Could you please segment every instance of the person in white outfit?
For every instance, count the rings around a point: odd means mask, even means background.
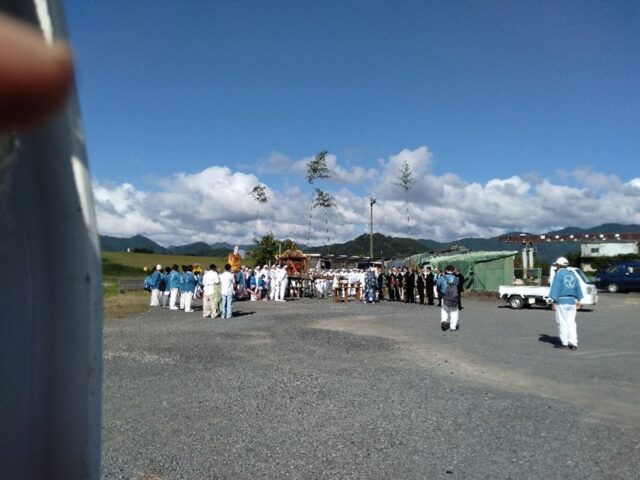
[[[280,282],[279,284],[278,271],[279,269],[275,266],[269,270],[269,283],[270,287],[269,292],[269,299],[274,301],[278,298]]]
[[[211,264],[209,269],[203,276],[203,318],[208,317],[214,318],[219,315],[219,300],[216,302],[215,294],[216,286],[219,294],[220,283],[220,279],[217,272],[217,268],[215,264]]]
[[[288,275],[286,265],[282,265],[278,270],[278,276],[279,288],[277,301],[285,301],[285,295],[288,284]]]
[[[231,264],[227,263],[225,266],[225,271],[220,275],[221,293],[222,300],[221,301],[221,318],[228,319],[232,317],[232,309],[234,290],[235,282],[235,278],[231,271]]]

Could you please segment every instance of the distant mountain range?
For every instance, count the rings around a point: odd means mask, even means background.
[[[404,258],[415,254],[427,252],[442,252],[460,246],[473,251],[487,251],[518,250],[522,247],[516,243],[500,242],[497,237],[489,238],[465,238],[449,242],[438,242],[426,239],[414,239],[386,236],[375,232],[373,236],[374,257],[389,259]],[[105,251],[125,251],[167,254],[223,257],[233,250],[233,244],[221,242],[210,245],[203,242],[199,242],[178,246],[163,247],[146,237],[139,235],[127,238],[100,236],[101,249]],[[369,256],[370,235],[364,234],[350,241],[306,249],[304,245],[297,244],[303,251],[311,253],[328,253],[340,255],[356,255]],[[640,225],[605,224],[587,229],[572,227],[546,233],[550,235],[574,234],[575,235],[601,233],[607,234],[614,233],[640,232]],[[536,254],[539,261],[548,263],[560,256],[578,253],[580,249],[580,243],[551,243],[536,244]],[[249,251],[253,245],[240,245],[240,250]],[[529,232],[510,232],[510,236]]]
[[[152,240],[146,237],[139,235],[127,238],[114,237],[100,235],[101,250],[105,251],[126,252],[126,251],[146,253],[185,255],[220,257],[225,257],[233,250],[234,245],[222,242],[209,245],[203,242],[199,242],[178,246],[163,247]],[[239,245],[239,249],[246,250],[251,249],[251,245]]]

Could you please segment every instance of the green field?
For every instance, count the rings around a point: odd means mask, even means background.
[[[227,257],[208,257],[181,255],[170,255],[116,252],[102,252],[103,286],[103,292],[104,314],[105,318],[115,318],[145,311],[148,307],[149,299],[149,293],[142,289],[144,277],[158,264],[164,266],[200,264],[205,270],[212,263],[217,265],[220,270],[227,261]],[[135,291],[121,291],[118,281],[127,279],[138,280],[141,288]]]
[[[114,276],[132,278],[138,277],[143,278],[145,275],[145,267],[149,272],[159,263],[163,268],[175,264],[180,265],[188,265],[197,263],[206,269],[209,265],[213,263],[217,265],[219,269],[223,269],[224,265],[227,261],[227,258],[219,257],[209,257],[182,255],[170,255],[122,252],[102,252],[102,259],[103,275],[108,276]]]

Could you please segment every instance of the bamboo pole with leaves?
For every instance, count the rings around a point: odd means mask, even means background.
[[[335,199],[332,195],[317,188],[316,187],[314,194],[314,198],[313,207],[315,208],[319,207],[324,209],[325,215],[325,219],[327,238],[327,246],[330,241],[329,232],[328,213],[328,209],[336,206]]]
[[[257,202],[256,213],[256,225],[254,233],[254,238],[257,238],[257,233],[260,207],[268,202],[268,197],[266,193],[266,186],[259,184],[252,189],[251,194],[252,198]]]
[[[330,178],[330,172],[326,162],[326,156],[329,152],[326,150],[321,150],[307,165],[307,179],[308,183],[315,187],[315,182],[318,180]],[[307,248],[309,247],[310,239],[315,196],[315,190],[312,195],[309,213],[308,238],[307,239]]]
[[[403,189],[405,196],[405,206],[407,218],[408,232],[408,236],[411,237],[411,232],[409,211],[409,207],[408,196],[409,192],[416,182],[412,175],[412,172],[409,164],[407,160],[405,159],[400,170],[400,175],[398,178],[398,182],[393,183]]]

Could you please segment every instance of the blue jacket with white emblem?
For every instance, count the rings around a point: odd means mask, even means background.
[[[582,299],[584,295],[580,286],[580,283],[575,273],[565,268],[559,269],[554,277],[549,296],[555,303],[562,304],[573,304]]]

